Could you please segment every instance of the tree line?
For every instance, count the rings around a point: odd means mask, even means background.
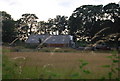
[[[58,15],[54,18],[50,18],[46,21],[37,21],[38,17],[34,14],[23,14],[21,18],[16,21],[14,21],[10,14],[4,11],[0,12],[2,13],[2,24],[3,22],[2,29],[2,38],[3,42],[9,42],[9,43],[16,39],[16,38],[23,41],[27,40],[28,36],[32,34],[42,34],[59,35],[63,35],[68,34],[74,36],[74,41],[85,41],[89,43],[93,44],[97,42],[105,42],[112,43],[119,46],[120,42],[120,5],[115,3],[110,3],[104,6],[102,5],[83,5],[79,7],[74,10],[70,17]]]

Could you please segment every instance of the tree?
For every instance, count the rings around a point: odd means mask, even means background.
[[[34,14],[30,14],[26,13],[28,14],[24,14],[23,13],[22,18],[21,17],[18,21],[18,36],[20,39],[21,40],[25,41],[28,37],[30,35],[33,33],[35,34],[37,31],[37,21],[38,17]]]
[[[104,20],[102,20],[102,25],[101,25],[103,28],[104,29],[105,27],[109,27],[107,29],[101,32],[100,32],[98,36],[94,35],[96,36],[94,40],[97,38],[98,39],[94,42],[100,43],[98,42],[107,43],[111,46],[116,47],[117,51],[118,49],[118,48],[120,45],[120,31],[119,33],[120,29],[120,26],[119,28],[120,22],[119,24],[120,20],[120,6],[118,4],[112,3],[110,3],[108,4],[103,7],[104,15]]]
[[[65,16],[57,15],[55,19],[54,17],[54,23],[55,27],[54,30],[56,28],[58,31],[59,35],[62,34],[64,33],[62,33],[67,27],[68,24],[67,21],[68,23],[67,18],[69,17]]]
[[[43,21],[40,21],[39,24],[39,30],[38,31],[41,35],[42,33],[47,34],[57,35],[60,34],[58,35],[63,34],[65,33],[63,33],[65,29],[67,29],[68,24],[67,17],[65,16],[57,15],[56,18],[52,19],[53,18],[49,18],[47,22]],[[58,32],[59,33],[57,33],[57,32]]]
[[[77,39],[75,38],[79,38],[80,40],[89,41],[87,42],[94,44],[92,45],[100,43],[106,43],[112,46],[116,46],[117,50],[120,44],[120,26],[119,28],[120,24],[120,6],[118,4],[112,3],[110,3],[104,6],[102,5],[84,5],[77,8],[76,9],[72,14],[69,19],[69,30],[70,30],[69,34],[73,35],[75,40]],[[86,40],[87,39],[89,40]]]
[[[119,24],[120,20],[120,6],[118,4],[112,3],[110,3],[108,4],[103,7],[104,15],[103,14],[104,18],[105,19],[101,20],[101,29],[99,29],[99,32],[102,28],[103,29],[107,27],[109,27],[109,28],[100,33],[98,37],[100,38],[96,40],[99,41],[97,40],[102,40],[102,39],[106,41],[106,42],[110,42],[114,44],[118,45],[119,37],[120,26],[119,28],[120,22]]]
[[[69,19],[69,24],[70,34],[72,34],[72,35],[81,37],[81,39],[82,39],[86,37],[90,38],[94,32],[91,32],[91,28],[92,30],[94,26],[95,27],[96,22],[100,20],[101,19],[102,9],[103,6],[101,5],[84,5],[82,6],[81,6],[77,8],[76,9],[72,14]],[[98,23],[97,25],[99,25]]]
[[[1,12],[0,13],[2,13],[2,24],[3,22],[2,27],[2,41],[6,43],[9,43],[13,41],[16,37],[16,31],[15,26],[16,22],[12,19],[11,15],[6,12],[3,11]]]
[[[120,25],[119,23],[120,19],[120,8],[119,4],[111,3],[107,4],[105,7],[104,5],[104,10],[107,15],[108,18],[110,18],[108,19],[112,21],[114,25],[113,26],[112,28],[111,28],[114,33],[118,32],[120,29],[119,25]]]
[[[41,34],[50,34],[51,23],[49,22],[41,21],[39,22],[38,33]]]
[[[52,29],[54,25],[54,19],[50,18],[49,18],[47,22],[48,30],[47,30],[49,34],[53,34],[53,31],[52,30],[54,29]],[[52,33],[50,33],[51,31]]]
[[[108,4],[103,7],[103,8],[106,19],[107,20],[109,20],[109,22],[104,23],[107,25],[109,25],[109,30],[108,28],[105,32],[104,30],[104,34],[107,34],[103,37],[100,38],[102,39],[106,40],[104,41],[107,42],[113,46],[114,45],[118,51],[118,47],[120,46],[120,31],[119,33],[120,29],[120,26],[119,28],[120,24],[119,21],[120,23],[120,8],[119,4],[111,3]]]
[[[37,30],[38,34],[42,34],[46,32],[45,25],[45,21],[39,21],[41,22],[37,22],[39,23],[38,28],[38,32]]]

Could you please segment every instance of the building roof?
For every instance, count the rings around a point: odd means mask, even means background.
[[[52,44],[65,44],[70,42],[71,39],[72,41],[71,37],[73,36],[69,35],[30,35],[27,41],[25,42],[28,43],[39,43],[40,38],[43,43]]]

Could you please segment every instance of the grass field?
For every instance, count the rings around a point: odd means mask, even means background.
[[[90,51],[81,51],[73,52],[75,51],[70,52],[67,50],[71,50],[66,48],[67,52],[56,52],[52,51],[46,52],[39,51],[23,52],[11,52],[7,50],[6,52],[6,50],[2,53],[6,56],[13,62],[14,62],[17,68],[18,73],[18,76],[14,78],[31,79],[38,79],[42,78],[46,79],[50,78],[55,79],[99,79],[105,77],[105,78],[109,78],[109,73],[111,70],[111,68],[106,66],[108,65],[112,65],[112,60],[109,58],[106,57],[110,57],[112,54],[108,52],[106,53],[100,52],[102,53]],[[112,78],[118,77],[118,71],[116,71],[112,76]],[[112,66],[113,69],[114,68],[118,67],[118,64],[115,64],[114,67]],[[81,67],[81,64],[83,64],[83,67]],[[3,72],[4,74],[4,71]]]

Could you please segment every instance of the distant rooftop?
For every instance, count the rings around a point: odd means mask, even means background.
[[[62,44],[69,43],[69,41],[70,41],[72,36],[70,35],[42,35],[36,34],[38,35],[30,35],[27,41],[25,42],[28,43],[39,43],[40,38],[42,42],[50,44]]]

